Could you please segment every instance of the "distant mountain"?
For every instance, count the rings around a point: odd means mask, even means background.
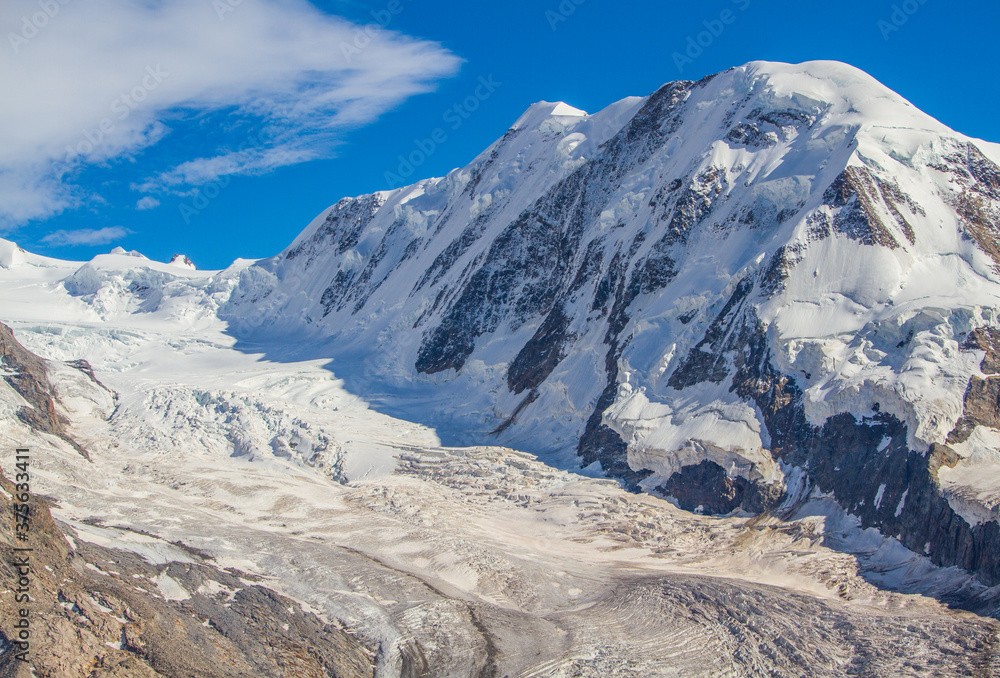
[[[808,496],[829,495],[848,512],[938,564],[966,567],[991,584],[1000,583],[1000,380],[1000,229],[1000,147],[964,137],[934,120],[859,70],[833,61],[791,65],[756,62],[695,82],[670,82],[648,97],[624,99],[591,116],[564,104],[536,103],[467,167],[404,188],[341,200],[323,213],[280,255],[232,270],[219,312],[241,338],[256,345],[294,344],[334,361],[333,370],[363,394],[465,442],[490,441],[535,452],[568,452],[635,487],[658,491],[690,510],[716,513],[786,511]]]

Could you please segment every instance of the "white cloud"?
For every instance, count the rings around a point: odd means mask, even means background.
[[[431,89],[435,82],[456,72],[460,60],[436,43],[414,39],[387,29],[363,28],[322,12],[304,0],[52,0],[45,5],[58,8],[38,23],[39,0],[4,0],[0,5],[0,91],[11,93],[0,107],[0,227],[50,215],[81,202],[86,193],[73,182],[82,167],[130,156],[170,135],[170,125],[208,113],[225,113],[240,128],[268,132],[242,149],[221,151],[207,143],[174,167],[163,167],[148,184],[164,188],[213,179],[223,174],[264,172],[284,165],[330,155],[340,130],[367,123],[408,97]],[[413,11],[406,0],[402,0],[402,11]],[[219,12],[220,2],[232,11]]]
[[[43,238],[42,242],[54,246],[92,246],[106,244],[123,238],[131,232],[126,229],[116,226],[96,229],[58,230],[49,234]]]
[[[149,196],[145,196],[138,200],[136,205],[136,209],[141,210],[147,210],[156,208],[160,205],[160,201],[153,197]]]
[[[289,143],[270,147],[259,147],[239,150],[210,157],[197,158],[183,163],[144,182],[131,185],[134,190],[150,192],[183,185],[199,185],[213,181],[221,177],[237,174],[262,174],[280,167],[315,159],[320,156],[320,149],[314,149]]]

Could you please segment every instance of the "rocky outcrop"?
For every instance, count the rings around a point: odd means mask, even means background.
[[[31,495],[28,539],[16,539],[10,519],[0,524],[0,538],[6,554],[12,548],[30,548],[5,558],[0,567],[6,590],[0,609],[0,675],[54,678],[117,678],[197,676],[208,678],[233,678],[247,676],[322,678],[373,676],[375,649],[337,623],[326,623],[293,601],[256,582],[254,577],[238,570],[220,568],[203,554],[187,548],[185,560],[156,565],[131,552],[101,547],[78,538],[69,541],[42,498]],[[0,474],[0,515],[12,516],[12,498],[19,492],[8,478]],[[27,663],[16,656],[25,649],[16,643],[21,609],[28,610],[30,634]],[[15,603],[12,592],[22,575],[29,581],[31,602]],[[29,563],[27,575],[19,574],[17,562],[22,555]]]
[[[951,143],[939,162],[930,166],[948,177],[953,183],[954,189],[945,194],[944,198],[955,208],[962,222],[964,236],[972,240],[995,261],[1000,271],[1000,236],[995,225],[1000,221],[1000,166],[985,156],[973,143]]]
[[[1000,381],[996,377],[1000,372],[1000,330],[992,328],[978,328],[969,335],[964,346],[965,350],[979,350],[985,352],[980,367],[985,377],[972,376],[965,394],[963,414],[947,438],[950,444],[965,442],[969,437],[976,426],[984,426],[995,429],[1000,429]]]
[[[958,514],[941,493],[936,471],[944,464],[954,464],[954,453],[943,446],[936,446],[927,454],[909,449],[906,425],[892,415],[879,412],[877,403],[873,415],[859,419],[848,413],[835,415],[817,428],[808,423],[803,404],[803,395],[795,380],[775,370],[761,335],[749,342],[733,381],[733,389],[744,398],[752,399],[761,412],[772,440],[771,453],[788,465],[804,469],[809,485],[832,495],[850,513],[859,517],[864,527],[874,527],[942,566],[958,566],[975,573],[988,585],[1000,584],[1000,525],[992,521],[973,526]]]
[[[731,477],[719,464],[706,459],[698,464],[685,466],[670,477],[666,483],[656,488],[660,492],[674,499],[680,507],[686,510],[715,515],[729,514],[740,508],[753,513],[761,513],[775,507],[784,497],[783,488],[750,481],[741,476]]]
[[[28,403],[17,411],[17,417],[35,431],[51,434],[65,441],[85,457],[89,457],[87,451],[74,440],[67,429],[69,422],[56,408],[55,392],[49,380],[45,363],[42,359],[25,349],[17,340],[8,326],[0,322],[0,364],[6,373],[2,378]]]
[[[570,320],[565,314],[563,307],[557,304],[552,310],[533,336],[517,355],[509,368],[507,376],[508,384],[511,391],[518,394],[527,389],[536,388],[547,378],[558,363],[565,355],[565,348],[567,328]]]
[[[877,177],[864,167],[852,166],[844,170],[823,195],[824,203],[837,211],[832,223],[833,231],[847,236],[865,245],[878,245],[894,249],[899,248],[900,244],[882,215],[883,211],[893,216],[897,227],[912,245],[915,241],[915,233],[901,210],[902,206],[918,212],[923,211],[892,182]]]

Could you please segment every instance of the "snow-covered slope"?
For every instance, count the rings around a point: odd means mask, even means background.
[[[279,256],[244,267],[220,313],[246,345],[299,346],[300,355],[327,359],[349,386],[397,414],[438,427],[447,441],[469,443],[487,440],[582,462],[705,511],[762,510],[791,505],[814,490],[832,494],[850,512],[941,564],[960,565],[1000,582],[999,535],[991,489],[970,480],[997,473],[998,453],[981,431],[996,423],[979,410],[993,388],[981,368],[1000,296],[999,175],[997,147],[952,132],[859,70],[832,61],[790,65],[755,62],[697,82],[670,82],[649,97],[626,99],[590,116],[560,104],[534,104],[503,136],[465,168],[397,190],[343,199],[320,216]]]

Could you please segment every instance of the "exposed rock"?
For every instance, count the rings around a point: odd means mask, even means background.
[[[49,380],[45,363],[42,359],[27,351],[17,340],[8,326],[0,322],[0,365],[9,372],[2,377],[29,404],[20,408],[17,413],[18,418],[35,430],[53,435],[60,438],[69,444],[83,456],[89,458],[88,452],[72,438],[67,430],[68,420],[56,410],[55,399],[55,392]]]
[[[198,676],[208,678],[234,678],[248,675],[277,678],[292,676],[323,678],[374,676],[374,649],[338,624],[327,624],[292,601],[252,581],[251,575],[235,570],[223,570],[189,550],[197,561],[153,565],[132,552],[105,548],[77,538],[72,548],[59,524],[54,521],[45,500],[32,495],[30,529],[25,540],[16,539],[9,519],[0,526],[0,538],[5,548],[29,548],[31,602],[23,605],[5,599],[0,607],[0,675],[54,678],[117,678]],[[27,665],[15,657],[23,648],[10,642],[17,637],[11,632],[21,609],[28,609],[31,634]],[[0,514],[12,516],[11,499],[17,489],[5,476],[0,475]],[[0,567],[5,581],[18,581],[11,558],[5,558]]]
[[[905,425],[892,415],[876,412],[873,417],[858,420],[848,412],[831,417],[819,428],[809,425],[802,403],[802,393],[793,379],[774,370],[762,334],[748,342],[732,388],[743,397],[752,399],[761,411],[772,441],[771,454],[788,464],[806,469],[809,481],[822,491],[831,493],[846,510],[860,518],[864,527],[875,527],[941,566],[958,566],[975,573],[990,586],[1000,583],[1000,526],[995,521],[972,526],[952,508],[940,491],[936,471],[943,464],[955,464],[945,447],[926,455],[908,449]]]
[[[708,329],[703,338],[689,353],[671,377],[668,383],[673,388],[680,390],[704,381],[720,383],[729,375],[729,365],[726,360],[726,354],[732,350],[746,347],[746,332],[740,331],[732,332],[733,328],[745,328],[745,323],[740,317],[744,310],[744,302],[753,290],[753,281],[745,278],[739,283],[729,299]]]
[[[186,268],[194,270],[197,268],[191,259],[185,255],[181,254],[174,254],[169,263]]]
[[[899,243],[881,219],[876,204],[880,194],[873,178],[869,171],[863,167],[851,166],[844,170],[827,190],[822,198],[830,206],[839,210],[833,220],[833,230],[866,245],[879,245],[893,249],[900,247]]]
[[[546,379],[564,355],[563,351],[569,319],[565,314],[562,306],[557,304],[529,341],[521,350],[510,366],[507,378],[510,390],[518,394],[527,389],[534,389]]]
[[[561,181],[501,233],[493,243],[481,266],[470,279],[439,326],[425,336],[415,366],[417,371],[431,374],[450,369],[460,370],[473,350],[478,336],[494,330],[509,316],[523,323],[527,318],[549,313],[562,287],[571,281],[569,277],[579,256],[584,226],[598,214],[614,187],[614,180],[644,161],[664,143],[679,122],[675,113],[689,93],[693,83],[682,81],[668,84],[653,94],[625,127],[602,147],[602,154]]]
[[[713,166],[695,176],[678,198],[668,224],[664,238],[664,244],[684,243],[692,229],[703,221],[713,208],[717,200],[729,184],[725,168]]]
[[[778,142],[777,134],[771,131],[765,132],[761,131],[757,125],[752,123],[739,123],[730,130],[726,137],[732,144],[751,146],[759,148],[769,148],[775,146]]]
[[[963,348],[967,350],[982,350],[985,354],[980,367],[982,372],[988,375],[986,379],[973,375],[965,392],[963,414],[948,437],[948,444],[962,443],[968,439],[977,425],[996,429],[1000,428],[1000,379],[995,378],[1000,372],[1000,331],[993,328],[978,328],[970,334]]]
[[[1000,221],[1000,168],[988,158],[972,143],[952,144],[951,152],[944,155],[941,163],[932,167],[951,176],[958,189],[945,195],[945,199],[955,207],[963,223],[965,235],[971,239],[995,261],[1000,270],[1000,238],[996,226]]]
[[[984,426],[995,429],[1000,429],[1000,380],[995,378],[985,379],[973,376],[970,381],[965,397],[963,417],[958,421],[954,430],[949,434],[948,443],[952,444],[964,442],[969,438],[975,426]]]
[[[656,489],[674,499],[682,509],[708,514],[728,514],[738,508],[754,513],[760,513],[777,505],[784,495],[780,487],[752,482],[741,476],[730,478],[721,466],[710,460],[705,460],[696,465],[686,466],[671,476],[665,484]]]
[[[782,291],[792,269],[801,259],[802,245],[783,245],[777,249],[771,258],[767,267],[761,277],[760,286],[761,293],[767,297],[773,296]]]
[[[1000,330],[990,327],[981,327],[974,330],[970,333],[963,347],[966,350],[982,350],[985,354],[980,365],[981,371],[987,375],[1000,375]]]

